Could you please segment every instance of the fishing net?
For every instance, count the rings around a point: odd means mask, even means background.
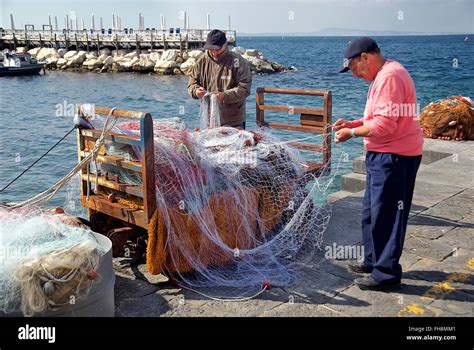
[[[267,129],[258,128],[253,131],[242,130],[230,127],[217,127],[191,131],[174,127],[161,127],[161,120],[154,120],[155,180],[157,209],[149,225],[147,248],[147,268],[153,275],[165,271],[173,275],[189,287],[206,288],[207,295],[222,296],[226,290],[225,295],[233,297],[249,296],[268,284],[282,286],[288,285],[295,280],[299,265],[311,259],[313,253],[321,247],[323,234],[330,219],[330,207],[326,205],[324,200],[334,175],[318,177],[304,171],[307,163],[303,153],[291,147],[289,142],[281,140]],[[123,134],[139,135],[137,120],[116,124]],[[322,135],[307,135],[304,141],[322,142]],[[129,148],[130,156],[136,158],[140,154]],[[123,169],[115,169],[124,178]],[[104,116],[95,116],[94,123]]]
[[[474,139],[474,106],[468,97],[456,96],[452,96],[448,98],[433,102],[424,108],[420,116],[420,121],[422,128],[424,137],[431,138],[440,138],[448,140],[470,140]]]
[[[221,126],[220,117],[221,119],[219,104],[218,106],[217,94],[207,93],[201,100],[200,106],[199,125],[201,129],[209,127],[216,127]]]
[[[70,305],[86,297],[92,285],[98,278],[96,271],[101,257],[106,252],[97,242],[91,231],[82,225],[80,221],[59,211],[50,210],[48,211],[33,207],[24,207],[20,209],[12,209],[2,205],[0,209],[0,311],[6,314],[21,310],[25,316],[31,316],[35,314],[58,309],[66,305]]]

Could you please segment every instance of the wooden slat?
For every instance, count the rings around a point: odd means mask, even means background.
[[[141,148],[142,170],[143,192],[144,206],[147,222],[150,221],[156,209],[156,197],[155,174],[154,142],[153,131],[153,122],[150,114],[146,114],[142,119],[140,129],[140,133],[143,140],[143,145]]]
[[[121,134],[113,133],[111,132],[106,134],[107,135],[103,138],[107,141],[117,142],[118,143],[139,146],[141,145],[141,142],[140,137]],[[81,129],[82,136],[86,136],[94,138],[99,138],[102,132],[101,130],[89,129]]]
[[[112,115],[119,118],[136,119],[140,119],[148,113],[137,111],[124,110],[120,109],[115,109]],[[94,106],[95,112],[97,114],[107,117],[109,113],[112,108],[108,107],[96,106]],[[77,113],[82,115],[81,111],[80,109],[81,105],[76,105],[76,111]]]
[[[302,113],[302,114],[315,115],[321,116],[325,113],[324,112],[322,108],[308,108],[297,106],[275,105],[260,105],[260,110],[269,111],[273,111],[284,112],[290,115]]]
[[[264,88],[257,88],[257,93],[270,93],[287,94],[302,95],[319,96],[323,96],[327,95],[328,91],[320,90],[316,90],[296,89],[274,88],[262,87]]]
[[[139,119],[146,114],[144,112],[125,110],[119,109],[115,109],[113,113],[113,115],[118,117],[120,118],[135,119]],[[96,106],[95,108],[95,112],[100,115],[107,116],[112,108],[106,107],[102,107]]]
[[[323,115],[318,115],[306,114],[302,113],[300,116],[300,121],[301,125],[314,126],[319,126],[321,127],[326,125],[327,124]]]
[[[78,152],[77,151],[78,163],[80,163],[81,162],[83,158],[81,154],[82,150],[83,149],[84,149],[85,144],[84,139],[81,134],[81,130],[78,128],[76,131],[77,144],[77,148]],[[87,191],[87,183],[86,183],[82,181],[80,183],[80,198],[82,199]],[[84,171],[84,169],[83,168],[80,172],[81,175]],[[90,211],[89,213],[88,212],[90,218]]]
[[[324,96],[324,104],[325,114],[327,125],[329,125],[328,130],[326,130],[326,134],[324,136],[323,144],[325,148],[325,151],[323,156],[323,160],[326,165],[327,163],[330,170],[331,149],[332,139],[331,141],[332,134],[331,136],[332,122],[332,95],[331,91],[327,91],[329,92]]]
[[[262,92],[258,92],[257,90],[256,99],[256,119],[257,123],[263,123],[264,121],[264,112],[261,108],[264,104],[264,93]]]
[[[117,156],[110,156],[100,155],[96,157],[99,162],[109,164],[117,167],[134,171],[139,172],[141,173],[142,167],[141,168],[141,163],[138,161],[131,161],[125,160],[121,157]],[[86,157],[86,156],[91,153],[87,150],[81,152],[81,157]]]
[[[288,145],[299,149],[317,152],[323,152],[323,148],[321,145],[317,145],[305,143],[295,142],[289,142]]]
[[[265,126],[276,129],[280,129],[294,131],[298,131],[312,133],[320,133],[324,132],[325,127],[307,126],[293,124],[289,124],[272,122],[264,122],[264,124],[259,126]]]
[[[81,138],[83,139],[84,145],[83,150],[87,151],[88,152],[94,148],[96,143],[96,140],[97,139],[85,136]],[[105,148],[106,147],[102,146],[99,148],[98,155],[105,155],[106,153]]]
[[[91,210],[97,211],[129,223],[131,223],[144,228],[147,230],[148,226],[144,210],[129,208],[121,204],[117,203],[112,203],[106,198],[100,195],[94,195],[90,194],[89,201],[87,201],[85,195],[81,199],[81,204],[85,207]]]
[[[139,197],[143,197],[143,191],[142,186],[136,185],[130,185],[118,183],[114,181],[108,180],[105,179],[105,176],[98,176],[98,185],[112,189],[130,194]],[[96,178],[95,174],[89,174],[89,182],[96,184]],[[81,178],[83,181],[87,181],[87,174],[82,174]]]
[[[306,165],[303,170],[306,172],[315,172],[320,171],[320,170],[323,166],[323,164],[321,163],[314,162],[308,161],[306,164]]]

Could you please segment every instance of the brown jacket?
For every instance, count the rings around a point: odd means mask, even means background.
[[[245,101],[246,97],[250,95],[252,78],[249,66],[247,62],[239,54],[232,52],[227,48],[217,61],[210,57],[207,50],[196,63],[191,74],[188,85],[188,91],[192,98],[198,99],[195,92],[199,87],[203,87],[207,92],[224,92],[224,98],[223,102],[220,106],[221,116],[221,125],[233,126],[237,126],[246,121],[246,106]]]

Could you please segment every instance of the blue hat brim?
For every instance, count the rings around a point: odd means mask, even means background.
[[[222,48],[222,46],[214,45],[210,44],[206,44],[204,47],[204,49],[218,50]]]
[[[339,70],[338,69],[338,73],[344,73],[350,70],[349,67],[345,66],[341,66]]]

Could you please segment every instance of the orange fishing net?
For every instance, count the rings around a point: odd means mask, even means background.
[[[272,194],[264,188],[260,192],[255,189],[246,187],[247,193],[243,195],[239,205],[233,196],[228,193],[222,193],[211,195],[204,213],[199,216],[209,216],[216,226],[218,236],[204,234],[198,223],[198,219],[178,208],[168,208],[169,224],[173,226],[172,231],[179,235],[178,241],[186,247],[170,246],[167,237],[168,230],[165,218],[157,209],[149,225],[147,251],[147,270],[153,274],[158,274],[165,270],[172,272],[190,272],[194,270],[196,261],[200,261],[202,269],[208,266],[219,266],[226,263],[235,256],[237,247],[243,250],[252,248],[262,242],[265,235],[272,230],[281,219],[285,206],[277,203],[284,203],[283,198],[287,198],[288,194],[283,189],[276,194]],[[250,238],[244,230],[250,226],[256,234]],[[183,252],[192,252],[193,256],[185,256]],[[272,196],[278,196],[272,200]],[[245,220],[245,225],[241,222]],[[214,240],[218,241],[218,245]]]
[[[431,103],[424,108],[420,116],[420,121],[424,137],[437,139],[438,138],[449,140],[470,140],[474,139],[474,109],[471,101],[467,98],[460,96],[452,96],[452,97]]]

